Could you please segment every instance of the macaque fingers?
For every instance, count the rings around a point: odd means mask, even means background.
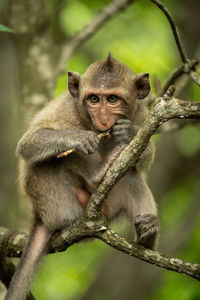
[[[111,130],[109,130],[103,133],[100,133],[94,140],[93,142],[92,140],[93,145],[96,146],[99,142],[100,139],[105,137],[109,136]],[[70,149],[67,151],[61,153],[57,155],[57,158],[60,158],[65,156],[65,157],[72,153],[76,151],[76,150],[77,149],[73,148],[71,149]]]

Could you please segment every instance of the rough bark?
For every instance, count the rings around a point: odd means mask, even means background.
[[[65,251],[71,245],[87,237],[95,237],[102,240],[111,246],[125,253],[160,267],[190,276],[200,281],[200,265],[188,262],[175,258],[169,258],[162,255],[157,252],[147,249],[135,243],[131,243],[108,228],[107,223],[101,212],[101,208],[105,199],[114,185],[122,176],[126,174],[130,167],[133,167],[138,161],[142,153],[148,145],[149,140],[159,127],[163,123],[173,118],[200,118],[200,102],[183,101],[173,97],[174,87],[170,87],[167,92],[163,97],[158,98],[154,107],[153,111],[149,113],[143,125],[133,140],[121,153],[107,172],[103,180],[99,185],[88,203],[83,219],[72,227],[61,232],[53,238],[49,246],[49,252]],[[4,255],[11,255],[14,247],[15,254],[20,255],[22,250],[22,246],[24,242],[24,238],[23,234],[15,235],[11,234],[11,239],[9,233],[6,229],[2,229],[0,236],[0,246],[3,245]],[[12,238],[14,242],[9,243]],[[12,246],[14,243],[18,248]]]

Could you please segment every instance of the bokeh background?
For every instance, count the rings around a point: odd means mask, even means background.
[[[30,119],[46,102],[61,94],[67,87],[67,73],[56,74],[56,63],[62,43],[84,27],[109,1],[105,0],[47,0],[11,1],[0,0],[0,23],[10,27],[14,32],[7,32],[1,26],[0,37],[0,182],[0,225],[10,228],[16,228],[27,231],[31,222],[31,208],[28,200],[19,193],[17,178],[17,160],[15,154],[17,141],[25,130]],[[42,300],[120,300],[124,299],[153,300],[167,299],[195,300],[200,299],[200,285],[198,281],[170,271],[162,270],[112,249],[100,242],[95,240],[74,245],[64,253],[53,254],[46,257],[34,281],[32,290],[37,299]],[[190,124],[177,131],[154,136],[157,148],[155,160],[148,177],[148,181],[158,204],[161,224],[160,251],[168,255],[178,257],[188,261],[200,263],[200,127],[196,124]],[[100,28],[92,37],[79,47],[66,64],[65,71],[72,70],[82,74],[89,64],[111,52],[113,56],[131,67],[136,72],[150,72],[152,85],[156,76],[163,86],[173,69],[180,64],[180,59],[170,27],[164,15],[151,1],[141,0],[127,7],[125,11],[115,16]],[[200,57],[200,0],[163,0],[164,4],[170,9],[178,26],[186,49],[190,57]],[[200,100],[200,89],[190,80],[179,96],[180,99]],[[114,227],[125,236],[131,227],[121,218]],[[0,299],[3,299],[4,287],[0,285]]]

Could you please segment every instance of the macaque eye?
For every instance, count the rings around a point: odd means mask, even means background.
[[[119,99],[119,97],[115,95],[109,95],[108,97],[108,101],[111,103],[116,103]]]
[[[93,103],[98,103],[99,101],[99,97],[95,95],[90,95],[89,97],[89,101]]]

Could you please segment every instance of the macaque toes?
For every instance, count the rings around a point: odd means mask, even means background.
[[[90,197],[119,151],[132,140],[144,122],[147,110],[142,99],[148,95],[150,90],[149,73],[134,75],[129,68],[109,55],[106,59],[99,60],[92,64],[82,76],[74,72],[68,72],[68,85],[69,91],[49,103],[33,120],[29,129],[20,140],[17,147],[17,152],[20,156],[20,181],[24,191],[32,201],[34,220],[33,227],[26,250],[21,259],[6,296],[5,300],[22,300],[26,298],[36,267],[44,254],[48,242],[54,232],[68,226],[81,217]],[[108,220],[112,219],[123,210],[136,229],[138,243],[149,248],[154,248],[159,230],[159,222],[157,216],[157,209],[152,194],[145,181],[144,175],[153,160],[154,148],[151,140],[142,155],[137,165],[130,170],[113,188],[103,206],[103,212]],[[59,154],[71,149],[75,149],[71,154],[58,158]],[[98,135],[110,130],[109,135],[100,139]]]

